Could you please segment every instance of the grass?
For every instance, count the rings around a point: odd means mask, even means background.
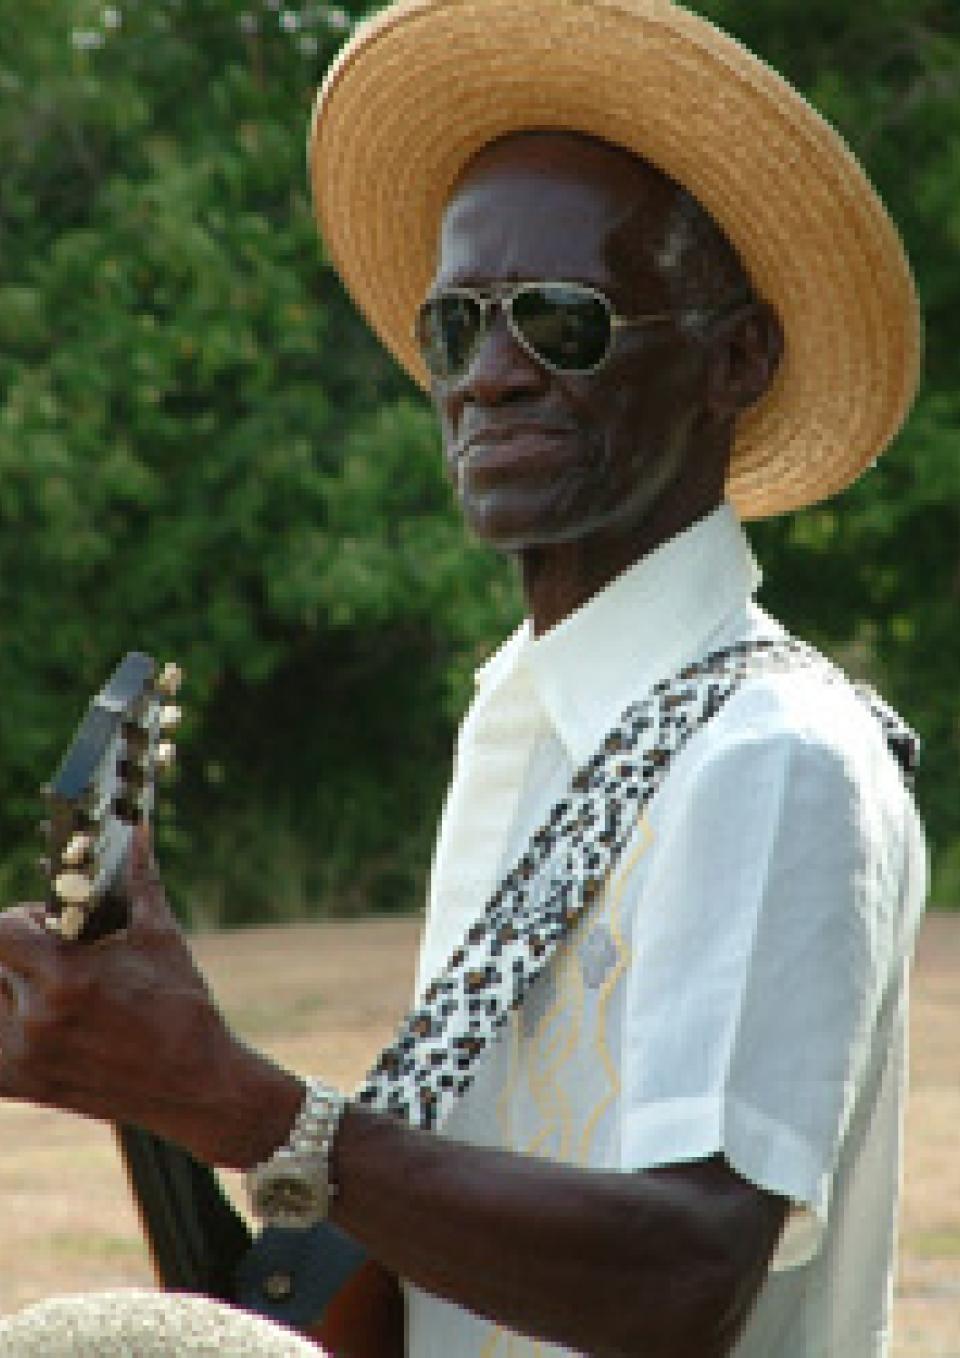
[[[391,1032],[410,994],[418,928],[415,919],[386,919],[210,933],[195,939],[195,949],[226,1012],[244,1036],[296,1070],[317,1070],[346,1088],[355,1083]],[[152,1283],[151,1271],[110,1131],[92,1123],[20,1104],[0,1104],[0,1201],[3,1205],[3,1230],[0,1234],[0,1312],[54,1293]],[[905,1178],[893,1358],[960,1358],[960,1157],[956,1152],[960,1112],[960,1056],[955,1040],[956,1015],[960,1010],[960,915],[934,915],[925,921],[918,949],[912,1007],[912,1078],[906,1125]],[[237,1202],[239,1185],[234,1177],[226,1185]]]

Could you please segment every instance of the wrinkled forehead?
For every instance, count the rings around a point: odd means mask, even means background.
[[[678,190],[676,182],[634,152],[588,134],[570,130],[550,129],[529,129],[506,134],[486,144],[467,161],[451,192],[451,199],[465,186],[493,175],[528,176],[543,184],[552,181],[577,181],[613,198],[634,197],[640,193],[665,201]]]
[[[469,161],[448,198],[441,225],[439,274],[444,279],[496,271],[502,276],[547,276],[584,279],[602,286],[613,281],[630,282],[623,272],[638,269],[645,274],[657,269],[672,212],[682,191],[672,180],[634,154],[584,134],[551,130],[514,133],[487,145]]]

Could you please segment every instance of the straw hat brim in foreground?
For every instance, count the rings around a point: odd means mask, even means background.
[[[0,1355],[4,1358],[241,1358],[324,1358],[320,1347],[262,1318],[204,1298],[130,1289],[121,1291],[55,1297],[32,1306],[0,1321]]]
[[[787,348],[774,387],[738,425],[727,494],[744,519],[773,515],[827,498],[847,486],[878,456],[900,428],[916,392],[921,354],[919,310],[910,269],[897,232],[862,169],[840,137],[779,74],[713,25],[663,0],[400,0],[357,30],[332,66],[318,95],[310,137],[309,160],[319,227],[330,256],[355,302],[381,340],[422,387],[430,385],[411,332],[414,316],[432,277],[442,208],[464,165],[483,145],[513,130],[555,128],[586,132],[637,153],[682,184],[718,221],[740,254],[757,289],[779,312]]]

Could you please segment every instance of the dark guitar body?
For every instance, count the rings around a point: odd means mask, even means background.
[[[318,1340],[335,1358],[403,1358],[403,1303],[395,1280],[378,1267],[353,1240],[328,1222],[307,1230],[268,1228],[255,1238],[223,1192],[215,1173],[181,1148],[140,1129],[126,1125],[115,1130],[158,1278],[165,1289],[206,1295],[244,1308]]]
[[[157,1276],[164,1289],[202,1294],[253,1311],[317,1340],[333,1358],[400,1358],[403,1352],[403,1307],[396,1279],[367,1257],[361,1247],[328,1222],[307,1230],[267,1229],[255,1238],[224,1194],[215,1174],[183,1149],[135,1126],[118,1126],[116,1134]],[[151,655],[130,651],[89,706],[54,777],[45,789],[49,818],[44,828],[48,852],[45,861],[47,923],[68,942],[84,945],[124,928],[128,908],[120,884],[134,826],[150,821],[156,773],[168,763],[173,746],[164,738],[179,719],[179,709],[170,704],[182,678],[175,664],[159,668]]]
[[[233,1299],[236,1268],[253,1243],[250,1231],[224,1195],[212,1172],[182,1149],[138,1128],[123,1125],[115,1130],[158,1278],[166,1289],[202,1294],[228,1301]]]

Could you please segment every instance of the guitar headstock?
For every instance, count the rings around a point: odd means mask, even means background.
[[[156,776],[172,764],[175,753],[170,737],[181,716],[173,701],[181,683],[180,669],[171,663],[158,670],[155,660],[145,654],[132,651],[122,660],[101,692],[93,699],[53,780],[45,790],[49,819],[46,825],[47,923],[51,930],[70,940],[89,940],[122,926],[127,910],[115,887],[136,825],[149,820],[154,806]]]

